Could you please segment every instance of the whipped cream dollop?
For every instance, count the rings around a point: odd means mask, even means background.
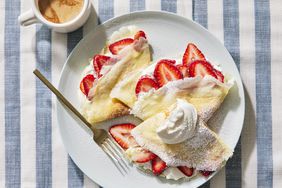
[[[157,133],[158,135],[163,141],[164,142],[168,144],[176,144],[184,141],[193,137],[195,133],[196,129],[197,119],[197,112],[193,105],[190,104],[184,100],[180,99],[177,99],[176,107],[172,110],[170,114],[164,123],[157,129]]]

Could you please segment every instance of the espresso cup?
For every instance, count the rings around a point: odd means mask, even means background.
[[[39,9],[38,0],[31,0],[31,9],[26,12],[22,13],[18,18],[18,22],[19,22],[21,26],[28,26],[35,23],[41,23],[47,26],[56,32],[65,33],[71,32],[77,29],[83,25],[89,17],[91,8],[91,4],[89,0],[83,0],[83,5],[79,13],[72,19],[66,22],[60,23],[55,23],[47,20],[41,13]]]

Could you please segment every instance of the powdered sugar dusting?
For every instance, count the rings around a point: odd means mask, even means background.
[[[168,166],[185,166],[192,167],[198,170],[205,170],[214,171],[221,167],[224,162],[232,155],[232,151],[230,150],[228,146],[223,143],[220,138],[217,137],[215,133],[208,129],[202,120],[200,118],[197,124],[198,130],[194,137],[183,142],[178,144],[167,144],[163,143],[156,133],[156,130],[161,123],[165,120],[166,116],[164,113],[160,113],[144,122],[134,129],[133,129],[131,133],[138,143],[138,144],[154,153],[167,163]]]

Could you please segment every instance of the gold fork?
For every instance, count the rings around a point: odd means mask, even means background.
[[[102,149],[110,158],[121,173],[124,175],[129,171],[129,167],[128,164],[124,158],[122,148],[114,141],[112,137],[108,132],[107,130],[94,128],[82,115],[56,88],[41,74],[39,70],[35,69],[33,72],[52,92],[56,95],[61,102],[79,118],[93,133],[93,139]]]

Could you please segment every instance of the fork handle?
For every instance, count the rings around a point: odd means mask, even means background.
[[[33,72],[47,87],[51,90],[66,107],[70,110],[88,127],[92,130],[92,126],[82,115],[62,94],[62,93],[57,90],[40,72],[40,71],[36,69]]]

